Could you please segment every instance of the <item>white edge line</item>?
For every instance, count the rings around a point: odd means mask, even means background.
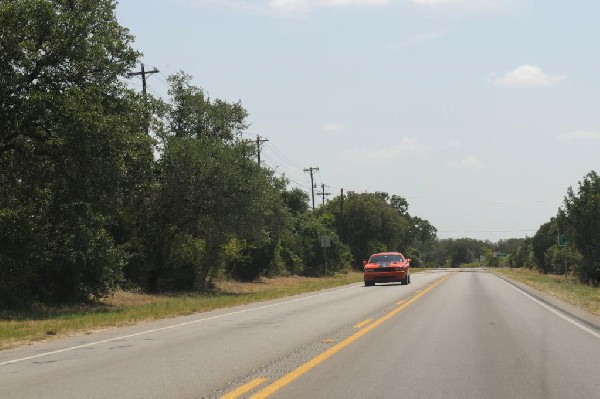
[[[529,299],[546,309],[568,322],[586,332],[595,337],[600,339],[600,334],[588,327],[582,324],[570,317],[539,300],[526,292],[520,288],[508,282],[499,276],[495,276],[498,278],[504,283],[518,292],[529,298]]]
[[[302,297],[290,300],[267,305],[260,306],[255,308],[246,309],[215,316],[199,319],[177,324],[159,328],[144,331],[136,333],[88,343],[30,356],[2,362],[0,362],[0,366],[8,365],[56,354],[62,353],[105,343],[144,335],[195,324],[202,322],[239,314],[255,311],[313,298],[320,296],[336,293],[357,287],[357,284],[344,288]]]

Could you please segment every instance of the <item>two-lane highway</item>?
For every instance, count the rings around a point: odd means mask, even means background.
[[[173,319],[0,352],[0,398],[195,398],[221,397],[328,398],[514,398],[600,398],[600,334],[597,329],[582,324],[533,299],[498,277],[482,271],[456,273],[441,272],[413,274],[411,285],[350,286],[295,297]]]
[[[352,330],[355,324],[384,313],[398,301],[409,298],[418,290],[440,278],[443,274],[416,275],[410,286],[394,285],[368,288],[358,284],[311,294],[151,323],[0,352],[0,398],[184,398],[217,397],[243,383],[257,371],[270,369],[274,377],[292,369],[332,344],[328,342]]]
[[[492,274],[476,271],[457,274],[428,293],[426,297],[400,312],[383,325],[302,376],[286,384],[271,396],[277,398],[466,398],[600,398],[600,331],[559,314],[556,310],[538,302]]]

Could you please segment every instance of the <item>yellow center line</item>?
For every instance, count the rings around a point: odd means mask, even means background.
[[[449,278],[453,274],[449,274],[439,280],[428,288],[420,292],[394,310],[378,319],[371,324],[360,330],[339,343],[323,352],[307,362],[303,364],[296,369],[280,378],[250,397],[250,399],[262,399],[266,398],[328,359],[341,350],[394,316],[413,303],[422,296]]]
[[[367,319],[353,326],[353,328],[358,329],[362,328],[363,327],[372,322],[372,319]]]
[[[404,303],[405,301],[406,303],[406,300],[402,300],[398,302],[395,303],[398,305],[400,305]]]
[[[268,378],[260,377],[262,378],[257,378],[241,386],[235,390],[221,397],[221,399],[236,399],[240,396],[248,392],[268,380]]]

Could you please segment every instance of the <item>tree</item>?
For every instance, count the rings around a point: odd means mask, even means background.
[[[545,262],[550,268],[550,272],[556,274],[564,274],[568,273],[569,269],[579,270],[581,266],[582,256],[573,246],[562,246],[554,245],[547,249],[545,256]]]
[[[139,99],[125,88],[122,79],[137,60],[138,54],[130,46],[133,37],[115,20],[115,1],[104,0],[61,1],[57,0],[28,0],[0,2],[0,182],[0,242],[0,305],[34,300],[49,301],[66,301],[106,295],[118,286],[127,257],[126,248],[116,242],[112,232],[122,214],[128,176],[133,175],[152,157],[151,142],[144,134],[137,111],[141,108]]]
[[[595,171],[591,171],[579,182],[577,192],[570,186],[564,201],[564,207],[559,209],[558,224],[561,230],[566,232],[567,238],[578,251],[582,257],[580,266],[576,270],[577,274],[582,282],[589,283],[600,283],[600,237],[598,233],[600,229],[600,177]]]
[[[256,147],[240,136],[247,125],[245,120],[247,113],[240,104],[204,98],[203,90],[193,85],[189,75],[180,73],[169,78],[171,101],[163,105],[164,121],[159,130],[164,149],[157,166],[157,179],[149,214],[144,261],[127,275],[149,290],[172,290],[209,289],[216,278],[224,276],[242,280],[252,280],[264,274],[273,274],[282,269],[278,256],[282,236],[291,226],[291,211],[286,205],[285,182],[274,177],[273,172],[258,165],[255,160]],[[299,196],[293,193],[288,199]]]
[[[437,230],[429,221],[415,216],[410,216],[406,211],[405,217],[408,221],[406,228],[403,234],[403,242],[407,243],[403,248],[404,254],[411,259],[411,265],[415,267],[419,267],[423,266],[426,260],[437,240]]]
[[[285,204],[292,214],[299,215],[308,212],[309,208],[308,202],[310,198],[308,194],[299,188],[295,188],[289,191],[283,191],[282,196]]]
[[[327,215],[317,215],[311,212],[297,215],[294,227],[282,242],[282,252],[284,262],[289,265],[289,271],[295,274],[311,276],[319,276],[348,270],[352,262],[352,256],[347,246],[342,242],[337,234],[328,226]],[[330,237],[330,247],[325,250],[321,245],[321,238],[324,234]]]
[[[354,259],[354,266],[358,268],[362,267],[362,261],[368,258],[372,253],[386,251],[411,251],[411,254],[417,254],[425,241],[429,241],[435,233],[435,228],[425,220],[411,217],[408,213],[408,202],[402,197],[395,195],[390,196],[383,192],[357,194],[350,192],[344,200],[342,209],[340,196],[334,198],[317,211],[322,214],[329,214],[331,218],[331,227],[335,228],[343,242],[350,248]],[[414,263],[418,263],[417,256]]]
[[[399,215],[404,216],[408,216],[408,209],[409,205],[408,201],[404,198],[398,195],[394,194],[389,198],[389,202],[392,207],[393,208],[397,211]],[[387,199],[387,194],[385,195],[386,199]]]
[[[493,245],[489,242],[467,238],[461,238],[457,239],[446,239],[440,240],[433,246],[427,259],[437,266],[458,267],[463,264],[471,263],[479,260],[479,256],[484,254],[484,249],[487,247],[491,249]]]
[[[499,263],[499,261],[498,256],[495,255],[493,249],[489,246],[485,246],[481,249],[483,250],[483,255],[485,259],[485,265],[491,267],[498,267]]]
[[[526,237],[517,248],[512,251],[511,256],[511,266],[516,267],[522,267],[531,268],[535,267],[535,262],[533,253],[532,242],[532,237]]]
[[[540,227],[532,239],[532,249],[537,267],[542,273],[547,273],[552,272],[552,266],[546,262],[546,252],[556,243],[558,232],[558,226],[556,218],[551,218],[550,221],[540,226]]]
[[[191,76],[179,71],[179,74],[171,75],[168,79],[170,85],[169,94],[172,99],[169,113],[167,117],[169,134],[173,134],[177,137],[210,138],[225,142],[233,142],[241,131],[245,130],[248,126],[246,119],[248,114],[240,102],[230,103],[219,99],[212,101],[206,97],[202,89],[193,85]]]

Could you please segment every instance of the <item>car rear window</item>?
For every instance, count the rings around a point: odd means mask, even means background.
[[[369,262],[370,263],[382,263],[399,262],[403,261],[403,260],[402,256],[398,255],[375,255],[377,256],[372,256]]]

